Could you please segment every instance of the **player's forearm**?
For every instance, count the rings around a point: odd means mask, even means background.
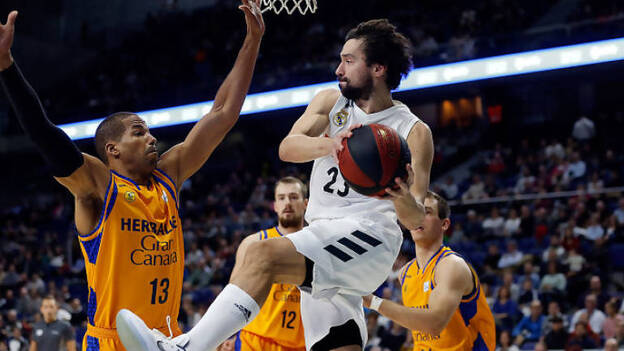
[[[5,70],[10,67],[13,63],[13,58],[10,52],[8,54],[0,56],[0,72]]]
[[[407,307],[394,302],[390,300],[384,299],[378,310],[379,313],[408,329],[420,331],[434,335],[439,335],[446,326],[447,321],[440,317],[441,314],[429,309],[419,309]]]
[[[333,145],[332,139],[324,136],[316,137],[312,137],[302,134],[288,135],[281,143],[279,147],[279,156],[282,161],[296,163],[302,163],[311,161],[327,155],[331,153]]]
[[[68,136],[48,119],[45,111],[36,93],[24,77],[17,64],[13,62],[7,69],[0,71],[0,83],[16,115],[21,126],[37,147],[39,151],[51,167],[55,176],[62,177],[68,176],[81,166],[84,162],[82,154]]]
[[[410,199],[401,199],[394,202],[396,212],[399,220],[406,228],[410,230],[414,230],[421,227],[424,219],[425,211],[423,203],[418,201],[413,197]]]
[[[259,51],[261,39],[248,35],[245,40],[238,54],[235,64],[217,92],[213,106],[213,111],[221,111],[232,118],[236,119],[239,115],[250,85]]]

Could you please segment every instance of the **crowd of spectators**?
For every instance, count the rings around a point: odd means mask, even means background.
[[[596,126],[581,117],[569,139],[552,139],[522,140],[517,147],[498,144],[491,150],[484,150],[482,161],[473,169],[473,176],[466,180],[446,178],[435,187],[437,191],[456,202],[452,223],[446,239],[449,245],[466,256],[477,270],[496,322],[499,349],[504,350],[563,349],[570,350],[600,348],[609,340],[624,348],[624,305],[621,292],[624,282],[622,258],[624,254],[624,200],[621,189],[607,190],[624,184],[622,150],[602,146],[595,140]],[[393,323],[380,317],[372,315],[369,319],[369,336],[380,349],[401,350],[383,341],[395,335]],[[400,301],[400,289],[394,276],[377,293]],[[413,254],[413,246],[407,240],[395,268],[400,269]],[[409,349],[411,342],[409,333],[403,333],[400,345]]]
[[[602,147],[592,139],[582,140],[573,139],[522,141],[517,145],[497,145],[491,150],[482,150],[483,162],[473,169],[479,179],[445,179],[436,190],[458,203],[453,207],[452,228],[447,234],[447,244],[467,256],[478,272],[485,292],[495,317],[501,349],[546,347],[550,349],[601,346],[612,337],[624,346],[624,307],[616,290],[623,288],[624,199],[619,192],[592,192],[623,184],[621,150]],[[86,326],[86,287],[83,258],[72,228],[72,209],[67,197],[54,193],[38,193],[26,198],[17,205],[3,208],[0,214],[0,235],[3,239],[0,256],[0,350],[8,345],[25,345],[30,336],[33,324],[40,320],[39,305],[43,296],[50,294],[56,297],[60,307],[59,318],[69,321],[77,331],[76,335],[79,345]],[[180,198],[186,251],[185,258],[186,269],[179,323],[186,329],[194,325],[227,281],[233,267],[236,248],[245,236],[276,223],[272,208],[272,185],[278,177],[293,173],[306,181],[306,174],[293,167],[276,172],[258,166],[256,173],[240,168],[221,178],[214,178],[211,172],[201,171],[183,185]],[[410,344],[410,333],[370,311],[368,318],[371,350],[381,349],[398,350]],[[379,291],[380,295],[400,301],[400,288],[394,275]],[[395,267],[396,272],[413,256],[413,244],[407,235]],[[544,194],[569,190],[579,191],[553,198],[514,200],[513,195]],[[461,200],[486,200],[499,196],[511,196],[506,200],[483,204],[465,205]]]
[[[251,91],[262,91],[332,80],[340,49],[347,31],[364,18],[389,17],[413,41],[415,48],[415,66],[422,66],[551,46],[551,35],[548,41],[520,40],[524,32],[540,19],[557,1],[512,1],[483,0],[475,2],[441,1],[410,3],[410,7],[399,1],[375,2],[362,2],[357,11],[351,11],[349,2],[322,3],[316,15],[300,16],[266,15],[267,30]],[[208,100],[213,96],[217,87],[229,70],[244,35],[242,20],[233,3],[221,1],[211,7],[187,13],[170,9],[147,17],[142,29],[126,34],[120,44],[99,48],[96,43],[104,43],[105,34],[85,32],[79,45],[98,50],[91,58],[64,80],[66,88],[42,91],[44,103],[52,115],[65,122],[73,121],[78,116],[101,116],[117,110],[143,110]],[[601,12],[587,10],[569,20],[587,19],[601,16],[604,10],[588,1],[586,7],[599,8]],[[611,10],[618,12],[618,7],[610,6]],[[566,38],[556,44],[566,44]],[[566,37],[568,32],[555,35]]]

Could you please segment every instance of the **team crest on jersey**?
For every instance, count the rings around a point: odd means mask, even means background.
[[[130,191],[126,191],[124,195],[125,200],[130,203],[136,200],[136,194],[134,191],[128,190]]]
[[[333,120],[336,126],[340,126],[339,127],[344,125],[347,119],[349,114],[347,110],[343,108],[334,116]]]
[[[423,292],[425,292],[429,291],[430,287],[430,283],[431,282],[427,281],[423,283]]]

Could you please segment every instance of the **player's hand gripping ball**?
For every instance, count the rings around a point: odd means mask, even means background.
[[[349,186],[359,193],[368,196],[383,196],[387,195],[385,191],[386,187],[395,188],[395,178],[407,179],[406,164],[410,163],[411,155],[406,140],[392,128],[379,124],[370,124],[354,129],[351,136],[342,140],[343,149],[338,154],[340,172]]]

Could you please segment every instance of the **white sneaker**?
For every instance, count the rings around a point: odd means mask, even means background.
[[[180,335],[174,339],[167,337],[157,329],[149,329],[142,319],[132,312],[123,308],[118,313],[116,317],[117,332],[122,343],[127,350],[138,351],[184,351],[189,339],[187,335]]]

